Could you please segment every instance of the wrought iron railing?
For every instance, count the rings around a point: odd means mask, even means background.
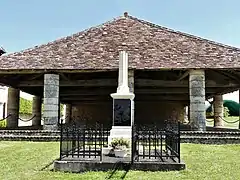
[[[108,138],[110,131],[109,129],[105,128],[101,125],[89,126],[84,125],[84,126],[77,125],[73,123],[71,124],[61,124],[61,129],[60,150],[60,159],[67,157],[78,158],[83,158],[100,157],[100,160],[102,160],[102,147],[108,144]]]
[[[167,154],[166,155],[174,160],[174,158],[177,158],[179,163],[180,161],[180,122],[176,122],[178,123],[168,123],[168,125],[165,129],[165,135],[166,133],[165,142],[165,149]]]
[[[180,136],[179,123],[168,123],[162,128],[155,126],[140,126],[134,125],[132,128],[132,144],[131,148],[132,158],[132,163],[139,161],[168,161],[169,158],[176,162],[180,162]],[[102,151],[103,147],[109,145],[108,140],[110,133],[110,128],[105,128],[101,125],[97,124],[93,126],[87,125],[78,125],[75,123],[68,124],[61,124],[60,156],[60,159],[73,158],[79,158],[87,160],[96,159],[103,162],[103,155]]]
[[[176,162],[180,162],[180,123],[170,123],[168,122],[165,126],[164,128],[159,128],[156,126],[133,126],[132,135],[132,162],[137,161],[160,161],[164,162],[166,159],[171,158],[172,160]]]

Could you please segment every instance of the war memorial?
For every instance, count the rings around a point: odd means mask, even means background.
[[[33,102],[33,126],[40,127],[43,118],[43,130],[60,130],[61,134],[60,147],[60,159],[55,162],[55,169],[65,171],[106,170],[111,168],[113,164],[118,164],[122,168],[130,167],[134,169],[145,170],[177,170],[184,169],[185,165],[180,159],[180,125],[184,120],[185,107],[189,107],[189,125],[193,131],[206,131],[206,118],[205,99],[214,98],[214,120],[215,126],[221,126],[223,113],[222,96],[223,94],[235,91],[240,88],[240,49],[218,43],[198,37],[173,30],[136,18],[124,13],[124,15],[106,23],[49,43],[19,52],[0,57],[0,83],[9,86],[7,114],[7,127],[13,129],[18,127],[19,94],[20,90],[34,95]],[[65,120],[60,120],[60,103],[67,104]]]

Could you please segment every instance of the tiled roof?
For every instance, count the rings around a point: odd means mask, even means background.
[[[0,57],[0,69],[82,69],[80,70],[97,69],[101,70],[108,69],[118,69],[118,56],[120,50],[126,50],[129,54],[129,67],[136,69],[154,69],[169,68],[173,69],[184,68],[240,68],[240,49],[204,39],[191,35],[176,31],[141,20],[131,16],[123,16],[103,24],[55,41],[36,47],[19,52]]]

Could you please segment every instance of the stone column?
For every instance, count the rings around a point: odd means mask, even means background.
[[[7,107],[7,114],[9,117],[7,119],[7,127],[10,128],[14,128],[18,127],[19,110],[19,99],[20,91],[17,89],[12,88],[8,88],[8,92]]]
[[[219,94],[220,95],[215,95],[214,98],[213,109],[214,107],[214,127],[224,126],[223,125],[223,96]]]
[[[129,70],[128,73],[128,81],[129,91],[132,93],[134,93],[134,70]]]
[[[42,102],[40,97],[36,96],[33,97],[32,106],[32,114],[35,116],[32,121],[32,126],[40,126],[41,124],[41,110]]]
[[[70,104],[66,104],[65,118],[65,123],[70,123],[72,114],[72,105]]]
[[[121,51],[119,55],[119,65],[118,86],[117,91],[116,93],[112,93],[111,96],[113,99],[113,125],[108,138],[108,143],[111,143],[112,138],[126,138],[130,140],[128,141],[131,141],[132,131],[132,126],[134,123],[134,119],[133,121],[134,115],[134,102],[133,100],[135,96],[131,91],[134,91],[134,76],[133,71],[129,73],[128,68],[128,53],[124,51]],[[129,83],[131,87],[129,89]]]
[[[49,130],[56,130],[58,129],[59,113],[59,75],[55,74],[45,74],[44,77],[44,109],[43,113],[44,119],[44,129]]]
[[[205,131],[206,129],[206,120],[205,101],[205,71],[203,70],[190,70],[189,73],[189,84],[190,104],[190,124],[193,130],[201,131]]]
[[[239,130],[240,128],[240,88],[239,90]]]

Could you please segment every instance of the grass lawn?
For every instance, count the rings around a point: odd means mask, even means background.
[[[228,116],[230,117],[225,117],[224,119],[229,122],[236,122],[234,123],[230,123],[224,122],[224,127],[231,128],[233,128],[238,129],[239,125],[239,121],[237,122],[234,121],[239,120],[239,117],[237,116]],[[206,122],[206,125],[209,126],[213,127],[214,124],[213,119],[206,119],[209,121],[213,121],[211,122]]]
[[[79,179],[90,180],[90,179],[99,180],[106,179],[110,174],[110,172],[90,172],[82,174],[76,174],[56,172],[50,171],[51,167],[41,170],[59,156],[59,144],[55,142],[8,142],[0,141],[0,179],[3,180],[32,180],[30,179],[39,180],[71,180]],[[163,180],[172,179],[190,179],[188,180],[196,179],[203,180],[201,179],[217,180],[240,179],[240,145],[210,145],[188,144],[182,144],[182,158],[187,165],[187,169],[182,171],[162,172],[151,172],[131,171],[126,174],[125,179],[145,179],[154,180],[165,179]],[[115,173],[111,179],[121,179],[121,177],[124,173],[124,171],[120,171]]]

